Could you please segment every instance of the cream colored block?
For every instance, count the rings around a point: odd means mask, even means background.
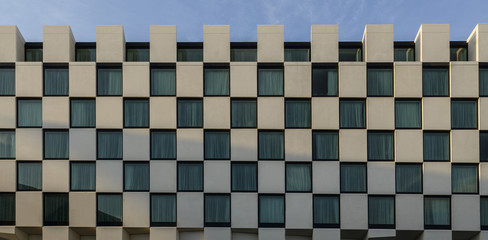
[[[281,193],[285,192],[285,165],[283,161],[258,161],[258,189],[260,193]]]
[[[16,101],[15,97],[3,97],[1,98],[0,99],[0,109],[2,109],[2,111],[0,111],[0,128],[15,128],[16,126]]]
[[[46,26],[46,24],[43,28],[43,62],[69,62],[75,60],[75,40],[69,25],[52,25]]]
[[[451,230],[424,230],[424,231],[420,237],[419,240],[452,240],[452,234]]]
[[[231,224],[232,228],[257,228],[258,224],[258,197],[256,193],[231,193]]]
[[[312,175],[313,181],[312,185],[313,189],[313,193],[318,194],[340,194],[340,187],[338,183],[340,182],[340,173],[339,162],[335,161],[313,161],[312,164]]]
[[[422,64],[419,62],[394,62],[394,87],[395,91],[394,96],[397,97],[415,97],[422,98]]]
[[[201,230],[180,230],[179,233],[179,240],[195,240],[193,239],[200,240],[204,240],[204,232]]]
[[[451,209],[452,215],[452,229],[456,231],[480,231],[480,199],[478,195],[453,195],[451,199],[452,205]]]
[[[14,160],[3,160],[1,161],[0,162],[0,192],[15,192],[16,190],[16,161]]]
[[[366,62],[393,62],[393,24],[367,24],[365,27],[363,38],[364,58]]]
[[[370,229],[369,231],[368,229],[367,238],[369,239],[394,238],[396,237],[396,233],[395,229]]]
[[[394,107],[395,103],[394,98],[384,98],[376,97],[378,98],[369,97],[367,100],[367,121],[368,129],[374,129],[391,130],[395,129],[395,112]]]
[[[339,98],[312,98],[311,104],[312,106],[312,129],[339,129]]]
[[[231,160],[242,161],[257,161],[257,129],[231,129],[231,142],[230,140],[231,146]]]
[[[338,62],[338,25],[311,25],[311,62]]]
[[[234,231],[232,231],[232,240],[258,240],[258,234],[256,230],[256,232],[252,231],[250,232],[246,232],[244,229],[242,232]]]
[[[488,163],[480,163],[479,168],[479,174],[480,182],[479,191],[480,195],[487,195],[488,193]]]
[[[478,118],[480,130],[488,130],[488,98],[481,97],[480,99],[479,97],[479,120]]]
[[[422,117],[423,125],[424,129],[433,130],[449,130],[451,127],[451,103],[449,98],[423,98],[422,109]]]
[[[149,101],[150,113],[150,128],[176,128],[177,114],[177,101],[175,97],[151,97]]]
[[[194,228],[199,227],[203,227],[203,217],[204,213],[203,202],[204,202],[203,197],[203,193],[179,192],[177,195],[177,227],[184,227],[188,228],[192,227]]]
[[[286,229],[309,229],[313,228],[313,198],[312,194],[308,193],[287,193],[285,202],[286,206]]]
[[[206,193],[217,193],[230,192],[231,187],[230,186],[231,178],[230,174],[231,170],[229,161],[212,161],[206,160],[204,163],[204,188]]]
[[[395,194],[395,162],[369,162],[367,168],[367,176],[368,178],[367,182],[368,186],[368,194]]]
[[[123,27],[122,25],[96,25],[96,45],[97,47],[96,52],[96,56],[97,62],[121,62],[125,61],[125,39]]]
[[[466,97],[477,98],[479,95],[479,77],[478,62],[450,62],[450,97]]]
[[[70,226],[75,227],[96,227],[96,192],[69,192],[69,220]]]
[[[451,130],[451,158],[452,162],[462,162],[479,163],[480,150],[479,135],[479,130]]]
[[[150,25],[150,62],[176,62],[177,56],[177,30],[176,25]]]
[[[71,239],[70,238],[70,231],[69,227],[65,226],[47,226],[43,227],[42,228],[42,239],[57,240],[67,240],[65,239],[73,240]]]
[[[311,63],[305,62],[306,63],[295,62],[291,63],[284,63],[284,83],[285,97],[311,97]]]
[[[42,62],[17,62],[16,65],[15,75],[16,81],[16,97],[39,97],[43,95],[43,71]]]
[[[340,215],[341,229],[368,229],[368,196],[365,194],[341,194],[340,199]]]
[[[150,236],[149,240],[155,240],[174,239],[178,239],[179,236],[178,231],[176,228],[160,227],[151,227],[150,230]]]
[[[292,129],[286,129],[285,132],[285,161],[312,161],[312,133],[310,130]]]
[[[176,192],[177,176],[177,172],[176,161],[150,161],[150,192]]]
[[[351,161],[355,162],[360,161],[367,161],[367,130],[339,130],[339,147],[340,161]]]
[[[104,161],[96,161],[96,192],[123,192],[123,161],[114,161],[106,160]]]
[[[204,61],[207,62],[230,62],[230,29],[229,25],[204,25],[203,27]]]
[[[259,228],[258,231],[258,239],[261,240],[279,240],[286,239],[285,236],[286,236],[286,232],[284,228]]]
[[[69,62],[69,95],[72,97],[96,97],[96,63],[92,62]]]
[[[42,146],[43,148],[43,138],[42,129],[16,129],[16,160],[42,160],[43,151]]]
[[[42,192],[16,192],[16,226],[33,227],[41,227],[43,224],[43,213],[42,209],[43,209],[42,205],[43,201],[42,196]]]
[[[340,240],[341,238],[341,233],[340,229],[323,229],[315,228],[317,229],[313,229],[312,240],[330,239],[331,240]]]
[[[44,97],[42,100],[42,119],[44,128],[69,128],[70,124],[69,122],[70,112],[70,108],[69,103],[70,105],[69,97]]]
[[[366,64],[363,62],[340,62],[339,65],[339,97],[366,97]]]
[[[203,101],[204,117],[204,128],[215,128],[213,129],[219,128],[226,129],[230,128],[230,98],[226,97],[205,97]]]
[[[9,62],[24,61],[24,45],[25,41],[19,30],[16,25],[2,25],[0,28],[0,62]]]
[[[230,65],[230,95],[233,97],[257,97],[257,63],[253,62],[231,62]]]
[[[130,235],[121,227],[97,227],[96,230],[96,240],[130,240]]]
[[[424,162],[423,188],[423,192],[425,195],[434,194],[443,195],[441,194],[447,195],[451,195],[451,163],[447,162]]]
[[[177,129],[177,160],[203,160],[203,129]]]
[[[399,230],[422,230],[424,227],[424,212],[423,202],[424,204],[423,196],[419,194],[398,194],[395,199],[396,213],[396,228]]]
[[[416,61],[429,62],[450,62],[450,42],[449,37],[450,35],[449,24],[422,24],[419,30],[415,39],[416,49]]]
[[[203,97],[203,63],[199,62],[178,62],[176,69],[176,84],[177,96],[182,97]]]
[[[258,120],[258,128],[263,129],[284,129],[284,98],[268,97],[260,97],[257,102]]]
[[[284,25],[257,25],[257,42],[258,62],[284,62]]]
[[[146,192],[123,192],[123,225],[126,227],[135,227],[146,228],[150,226],[150,194]]]
[[[68,160],[54,160],[50,161],[44,161],[42,165],[42,180],[43,188],[42,186],[43,191],[48,192],[69,192],[70,186],[69,188],[70,182],[69,176],[70,170],[70,165]]]
[[[69,156],[70,160],[96,160],[96,129],[70,129],[69,136],[69,141],[70,145],[69,152]]]
[[[488,24],[486,23],[479,23],[475,28],[472,33],[469,37],[467,41],[469,45],[469,52],[468,56],[470,61],[475,61],[484,62],[488,61],[488,47],[486,43],[488,42]]]
[[[204,231],[204,240],[226,240],[231,239],[231,229],[229,228],[205,228]]]
[[[118,97],[96,97],[96,124],[97,128],[122,128],[123,124],[123,102],[122,98]]]
[[[423,162],[423,134],[422,130],[395,130],[395,146],[396,150],[395,155],[396,162]]]
[[[124,145],[123,158],[125,160],[148,160],[150,152],[150,134],[148,129],[123,129],[123,147]]]
[[[123,65],[123,93],[124,97],[149,97],[149,92],[150,88],[149,85],[150,80],[149,73],[149,62],[124,62]]]

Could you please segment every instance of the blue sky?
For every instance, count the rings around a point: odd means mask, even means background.
[[[310,41],[310,24],[339,24],[339,40],[344,41],[360,41],[366,24],[394,24],[395,40],[413,41],[421,23],[449,23],[451,40],[466,40],[476,24],[488,22],[488,0],[333,0],[173,0],[162,0],[156,1],[142,0],[136,1],[116,0],[0,0],[0,25],[17,25],[27,41],[42,41],[42,25],[70,25],[77,41],[95,41],[95,25],[123,25],[127,41],[149,41],[149,25],[177,25],[177,41],[202,41],[202,29],[204,24],[221,24],[230,25],[231,33],[231,41],[256,41],[256,24],[283,24],[285,28],[285,41]]]

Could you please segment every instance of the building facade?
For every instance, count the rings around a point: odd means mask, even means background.
[[[488,24],[478,24],[466,41],[450,41],[448,24],[429,24],[421,26],[414,41],[395,42],[392,25],[366,25],[362,42],[338,42],[338,25],[312,25],[310,42],[284,42],[284,28],[280,25],[258,25],[256,42],[230,42],[230,26],[203,26],[203,43],[177,42],[175,26],[150,25],[150,42],[125,42],[123,26],[96,26],[96,42],[76,42],[69,26],[44,26],[42,43],[26,42],[16,26],[0,26],[0,239],[39,240],[167,240],[258,240],[385,239],[488,239],[488,179]]]

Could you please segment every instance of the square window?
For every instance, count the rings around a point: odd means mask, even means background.
[[[259,195],[259,201],[258,206],[259,204],[259,227],[284,227],[285,221],[285,202],[284,195]]]
[[[470,164],[452,164],[452,193],[455,194],[478,193],[478,166]]]
[[[338,131],[312,131],[312,146],[313,160],[338,160],[339,151],[338,140]]]
[[[70,108],[71,113],[70,117],[71,121],[71,127],[76,128],[94,128],[96,123],[96,108],[95,99],[71,99],[71,110]]]
[[[481,196],[480,199],[480,205],[481,225],[481,229],[484,230],[488,230],[488,197],[484,196]]]
[[[258,131],[258,160],[284,160],[284,138],[283,131]]]
[[[123,203],[122,198],[122,194],[102,194],[98,193],[97,196],[97,226],[122,226],[122,218],[123,214],[122,213],[123,209],[122,205]]]
[[[25,61],[28,62],[42,62],[43,60],[43,43],[41,42],[32,42],[28,43],[25,43]]]
[[[98,130],[97,135],[97,159],[122,159],[123,148],[122,131],[120,130]]]
[[[17,162],[17,191],[42,191],[42,162]]]
[[[15,213],[16,206],[15,193],[0,193],[0,225],[15,225],[16,215],[16,211]]]
[[[393,132],[387,131],[368,131],[368,161],[394,161],[394,141]]]
[[[424,161],[450,161],[450,139],[449,132],[424,132],[423,139],[423,155]]]
[[[96,43],[76,43],[76,54],[75,52],[77,62],[96,62]]]
[[[150,74],[151,82],[151,96],[176,96],[176,72],[175,65],[172,66],[161,67],[151,66],[151,76]]]
[[[286,182],[286,192],[312,192],[312,182],[311,177],[312,173],[311,164],[305,163],[287,163],[286,166],[285,176]]]
[[[0,159],[15,159],[16,155],[16,145],[15,134],[15,130],[0,130]]]
[[[178,43],[177,50],[177,61],[187,61],[202,62],[203,60],[203,43]]]
[[[149,43],[127,43],[126,46],[126,61],[129,62],[144,62],[142,61],[148,62],[149,60]]]
[[[367,72],[367,76],[368,96],[384,96],[389,97],[393,96],[393,73],[392,66],[386,67],[374,66],[376,67],[368,67]]]
[[[310,120],[311,116],[311,107],[310,100],[292,99],[286,99],[285,104],[285,122],[286,128],[310,128],[311,122]]]
[[[480,147],[479,145],[480,153],[480,161],[483,162],[487,162],[488,160],[488,132],[484,131],[481,131],[480,134]]]
[[[151,130],[151,159],[169,159],[173,160],[176,159],[176,130]]]
[[[151,194],[151,226],[176,226],[176,194]]]
[[[478,114],[477,100],[459,100],[451,99],[451,129],[478,129],[478,117],[477,112]]]
[[[44,221],[44,225],[49,226],[69,226],[69,204],[68,193],[44,193],[44,206],[43,211]]]
[[[398,129],[421,129],[421,117],[422,119],[421,110],[421,100],[407,100],[401,99],[403,100],[395,100],[395,127]]]
[[[178,163],[178,191],[203,191],[203,164],[198,162],[187,162],[183,163]]]
[[[232,192],[253,192],[257,191],[257,163],[232,163],[231,176],[232,184]]]
[[[15,65],[12,64],[11,66],[0,66],[0,96],[14,96],[15,94]]]
[[[44,66],[44,96],[65,96],[69,95],[69,71],[68,66],[64,66],[51,65],[53,66],[47,65]]]
[[[231,109],[232,113],[231,116],[232,128],[254,128],[258,125],[256,123],[257,109],[256,111],[257,104],[255,99],[231,99]]]
[[[124,191],[149,191],[149,164],[146,162],[124,162]]]
[[[124,99],[124,127],[129,128],[145,128],[149,127],[149,103],[148,99]]]
[[[312,97],[338,96],[338,68],[336,63],[333,66],[313,64],[312,67]]]
[[[283,65],[259,65],[258,68],[258,96],[283,96]]]
[[[449,67],[425,67],[424,65],[423,70],[422,78],[423,82],[423,97],[449,97]]]
[[[481,65],[480,63],[479,70],[479,96],[482,97],[488,97],[488,65]]]
[[[97,96],[122,96],[122,68],[120,64],[115,64],[113,65],[101,65],[97,66]]]
[[[70,177],[71,191],[95,191],[96,182],[95,184],[96,176],[96,166],[94,162],[71,162],[71,172]]]
[[[341,163],[340,168],[341,168],[340,173],[340,187],[342,193],[366,193],[367,180],[366,169],[366,164],[362,163]]]
[[[42,127],[42,99],[17,99],[17,127]]]
[[[451,42],[450,45],[450,61],[468,61],[468,44],[465,42]]]
[[[44,159],[69,159],[69,134],[68,130],[44,130]]]
[[[226,160],[230,159],[230,131],[214,131],[206,130],[205,133],[204,143],[205,149],[205,160],[210,159],[219,159]]]
[[[340,228],[340,209],[339,205],[340,203],[339,196],[333,195],[313,195],[313,228]]]
[[[205,194],[205,227],[230,227],[230,194]]]
[[[376,228],[391,229],[395,228],[395,200],[394,196],[368,196],[368,218],[369,228]]]
[[[341,43],[340,41],[339,46],[339,61],[344,61],[361,62],[362,60],[362,43],[360,42],[347,42]]]
[[[209,65],[207,64],[204,69],[204,96],[229,96],[229,85],[230,79],[229,67],[228,65],[224,66],[216,65]]]
[[[450,197],[436,196],[424,196],[424,229],[450,229],[451,225],[451,221],[450,218],[451,214],[450,210],[451,201]]]
[[[363,129],[366,127],[365,120],[366,112],[365,109],[365,100],[351,100],[347,99],[347,100],[342,99],[340,102],[340,128]]]
[[[254,42],[253,46],[249,45],[244,46],[244,45],[239,46],[235,46],[235,43],[231,43],[230,55],[230,59],[233,63],[234,61],[239,62],[256,62],[257,60],[257,44],[255,43]]]
[[[197,128],[201,128],[203,125],[203,104],[201,99],[178,99],[178,128],[190,128],[192,127]]]
[[[396,179],[396,193],[422,193],[423,184],[422,175],[422,164],[396,164],[396,174],[395,172]]]

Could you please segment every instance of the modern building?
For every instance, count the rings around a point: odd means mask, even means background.
[[[230,42],[230,26],[203,26],[203,43],[177,42],[175,26],[150,26],[150,42],[125,42],[123,26],[96,26],[96,42],[76,42],[69,26],[44,26],[42,43],[26,42],[16,26],[0,26],[0,239],[39,240],[296,240],[349,239],[487,240],[488,226],[488,24],[478,24],[465,42],[450,41],[448,24],[427,24],[421,26],[413,41],[395,42],[393,25],[366,25],[362,42],[338,42],[338,25],[312,25],[310,42],[284,42],[284,28],[280,25],[258,25],[256,42]]]

